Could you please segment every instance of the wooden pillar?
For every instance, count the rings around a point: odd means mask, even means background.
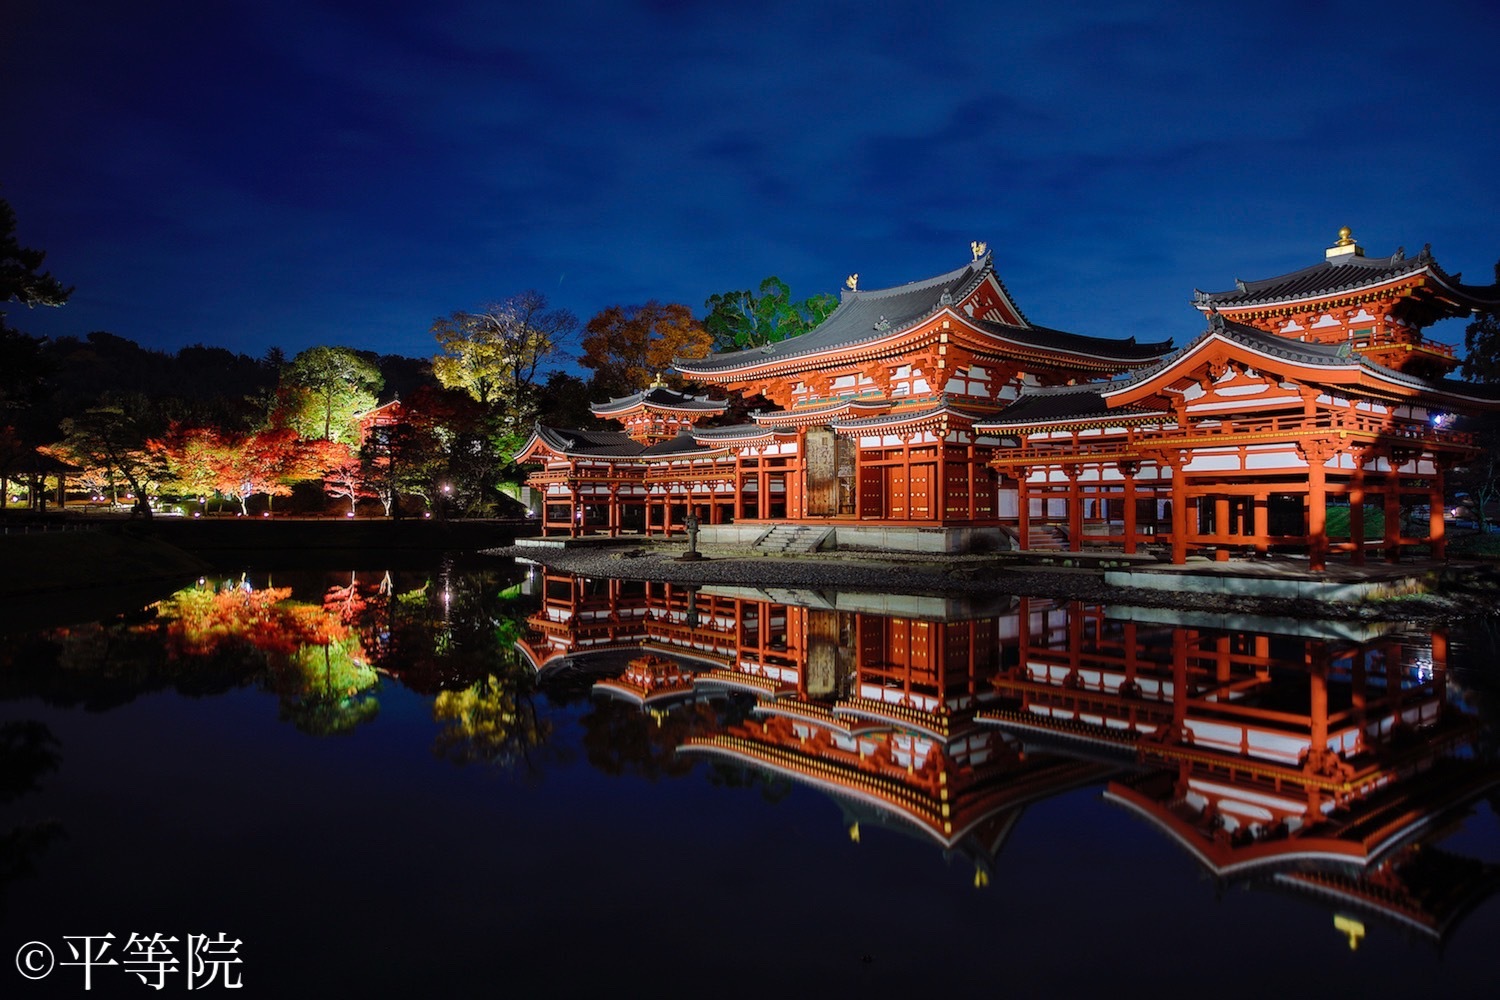
[[[1017,479],[1018,513],[1017,544],[1020,549],[1027,550],[1030,546],[1029,530],[1030,504],[1030,498],[1028,489],[1029,467],[1019,467],[1014,470]]]
[[[1437,466],[1434,477],[1429,487],[1429,541],[1432,559],[1443,561],[1446,557],[1445,522],[1443,515],[1443,507],[1445,500],[1444,472],[1441,466]]]
[[[577,537],[581,534],[582,524],[582,510],[576,485],[570,485],[569,492],[570,501],[569,510],[569,537]]]
[[[942,428],[937,435],[935,475],[937,481],[929,486],[929,512],[937,524],[946,523],[949,503],[949,496],[946,478],[946,467],[947,437],[946,428]],[[935,500],[936,509],[932,509]]]
[[[1137,550],[1137,495],[1135,479],[1137,468],[1133,463],[1122,463],[1120,467],[1124,478],[1123,504],[1123,550],[1125,554],[1134,554]]]
[[[1264,556],[1268,554],[1269,548],[1269,527],[1268,523],[1269,493],[1261,493],[1252,496],[1252,518],[1255,549],[1258,555]]]
[[[976,473],[975,450],[971,439],[966,448],[967,466],[968,507],[968,519],[972,522],[977,519],[976,502]],[[992,517],[998,512],[992,512]],[[972,430],[970,434],[972,439]]]
[[[1229,518],[1230,504],[1228,495],[1216,495],[1214,499],[1215,535],[1217,543],[1215,551],[1215,561],[1229,561],[1230,553],[1227,543],[1229,536]]]
[[[1329,657],[1326,644],[1314,641],[1309,643],[1307,658],[1309,681],[1309,731],[1310,745],[1304,771],[1310,774],[1326,773],[1331,754],[1328,748],[1329,738],[1329,705],[1327,679]],[[1315,824],[1322,819],[1321,806],[1322,793],[1314,785],[1308,784],[1309,820]]]
[[[1187,556],[1187,537],[1188,527],[1186,482],[1182,469],[1183,463],[1180,458],[1171,465],[1172,478],[1171,487],[1172,519],[1171,523],[1172,541],[1172,563],[1176,565],[1185,564]]]
[[[1309,570],[1320,571],[1326,569],[1328,546],[1326,526],[1326,486],[1325,451],[1320,447],[1313,447],[1305,450],[1308,466],[1308,520]]]
[[[911,457],[911,435],[909,434],[903,437],[902,459],[904,471],[905,493],[905,500],[904,513],[905,519],[909,521],[913,519],[912,502],[912,489],[913,473]]]
[[[1386,476],[1386,488],[1383,500],[1383,505],[1385,520],[1384,539],[1385,553],[1388,562],[1394,563],[1400,561],[1400,478],[1394,458],[1389,460],[1390,469]]]
[[[1354,565],[1365,565],[1365,546],[1363,456],[1355,454],[1355,464],[1348,493],[1350,534],[1352,550],[1351,560]]]
[[[1069,537],[1069,551],[1077,552],[1082,550],[1083,522],[1083,501],[1079,484],[1080,469],[1076,464],[1066,468],[1069,484],[1067,507],[1067,518]]]

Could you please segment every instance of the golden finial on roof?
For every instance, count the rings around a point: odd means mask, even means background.
[[[667,387],[665,383],[661,372],[657,372],[652,382],[648,388],[654,389]]]
[[[858,273],[851,273],[846,279],[846,287],[851,291],[857,291],[857,285],[859,276]]]
[[[971,251],[973,255],[973,260],[978,262],[987,252],[988,248],[987,243],[979,241],[971,241]]]
[[[1349,227],[1345,226],[1339,230],[1339,236],[1335,244],[1327,248],[1325,252],[1325,259],[1332,261],[1339,259],[1350,259],[1364,256],[1364,251],[1356,242]]]

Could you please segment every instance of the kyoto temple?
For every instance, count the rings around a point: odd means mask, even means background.
[[[1423,337],[1431,322],[1500,308],[1500,284],[1470,285],[1439,267],[1429,251],[1371,259],[1345,229],[1321,261],[1299,271],[1194,296],[1207,328],[1183,348],[1066,333],[1032,324],[1015,304],[982,243],[969,264],[931,279],[866,291],[851,274],[840,306],[808,334],[769,345],[673,362],[677,373],[694,383],[767,403],[745,423],[715,427],[729,403],[656,385],[593,408],[595,415],[621,422],[622,431],[537,429],[516,461],[541,466],[527,481],[541,496],[543,534],[674,533],[692,513],[710,541],[753,544],[790,551],[840,547],[959,552],[999,549],[1158,550],[1179,565],[1190,556],[1263,555],[1274,549],[1305,552],[1316,570],[1336,551],[1360,564],[1372,547],[1394,562],[1404,546],[1423,545],[1443,559],[1445,475],[1478,453],[1461,419],[1500,408],[1500,388],[1448,378],[1458,363],[1452,348]],[[1347,527],[1329,532],[1328,506],[1348,506]],[[1366,539],[1366,507],[1384,514],[1378,538]]]
[[[1241,616],[1232,628],[1186,625],[1173,612],[1027,597],[1001,599],[885,595],[585,579],[537,567],[533,580],[542,602],[516,646],[543,677],[565,671],[595,678],[591,689],[617,727],[620,712],[642,714],[656,767],[697,760],[815,789],[836,801],[850,841],[882,831],[917,838],[973,864],[976,889],[988,884],[999,856],[1028,809],[1053,797],[1090,787],[1184,849],[1217,880],[1268,886],[1441,940],[1469,908],[1500,890],[1500,866],[1445,851],[1437,843],[1467,811],[1500,789],[1500,770],[1480,748],[1485,729],[1449,676],[1446,632],[1416,633],[1391,624],[1299,622]]]
[[[811,526],[845,546],[963,551],[980,545],[1007,547],[1000,524],[1015,520],[1014,491],[1003,488],[990,464],[994,441],[976,431],[976,423],[999,414],[1026,389],[1108,378],[1163,358],[1170,344],[1083,336],[1036,326],[1024,316],[995,272],[988,249],[975,243],[971,262],[942,275],[892,288],[863,290],[851,275],[839,306],[815,329],[799,337],[745,350],[674,361],[675,370],[690,381],[765,399],[770,406],[750,414],[749,423],[710,427],[702,422],[727,405],[655,385],[633,396],[594,406],[594,414],[622,422],[626,431],[561,430],[539,426],[515,461],[543,466],[527,483],[543,495],[543,533],[618,532],[631,525],[650,533],[679,531],[689,507],[715,540],[752,542],[777,525]],[[675,436],[645,437],[646,426],[675,432]]]

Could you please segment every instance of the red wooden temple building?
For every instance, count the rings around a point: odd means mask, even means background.
[[[1199,551],[1226,560],[1233,552],[1265,554],[1274,545],[1308,551],[1311,568],[1322,568],[1331,550],[1347,552],[1356,564],[1367,558],[1366,506],[1375,506],[1384,521],[1375,545],[1394,561],[1403,545],[1424,544],[1443,558],[1445,474],[1475,455],[1471,436],[1454,425],[1462,415],[1500,408],[1500,391],[1443,377],[1458,364],[1451,348],[1423,339],[1422,330],[1434,320],[1500,307],[1500,285],[1472,286],[1441,270],[1426,248],[1415,257],[1367,258],[1345,229],[1322,262],[1288,275],[1238,284],[1231,292],[1198,293],[1194,304],[1208,316],[1208,329],[1170,359],[1110,383],[1032,389],[979,430],[1001,437],[991,465],[1020,492],[1017,538],[1021,549],[1031,547],[1035,530],[1061,530],[1074,551],[1089,545],[1117,546],[1129,554],[1148,542],[1168,542],[1174,564]],[[1348,508],[1337,535],[1327,524],[1330,503]]]
[[[943,275],[891,288],[864,290],[851,275],[840,306],[815,330],[791,340],[699,359],[676,359],[673,367],[687,379],[769,402],[745,424],[705,427],[698,422],[725,406],[658,387],[593,409],[626,425],[624,433],[538,428],[516,460],[544,466],[527,481],[544,496],[543,533],[616,531],[638,522],[629,507],[651,510],[641,526],[648,532],[671,531],[691,509],[716,539],[754,540],[774,526],[793,524],[820,529],[822,540],[836,531],[837,545],[951,550],[1004,545],[1000,525],[1016,518],[1014,491],[1004,491],[991,467],[992,443],[975,430],[976,423],[999,413],[1025,389],[1110,377],[1162,358],[1170,345],[1076,335],[1034,325],[1024,316],[995,272],[987,248],[975,243],[973,261]],[[678,436],[651,442],[639,428],[657,424],[659,415]]]
[[[593,406],[594,415],[623,423],[621,432],[538,427],[516,461],[541,466],[527,481],[543,497],[543,534],[679,530],[690,511],[704,527],[706,541],[752,542],[782,548],[851,547],[948,551],[1102,546],[1130,553],[1158,544],[1179,564],[1191,554],[1264,554],[1277,547],[1307,551],[1314,569],[1338,551],[1361,563],[1373,547],[1394,561],[1404,546],[1424,544],[1442,559],[1445,475],[1477,453],[1457,420],[1500,407],[1500,390],[1446,377],[1458,363],[1451,349],[1422,336],[1432,321],[1500,307],[1500,285],[1471,286],[1442,270],[1426,248],[1414,256],[1367,257],[1345,230],[1320,262],[1293,273],[1194,297],[1208,328],[1184,348],[1064,333],[1032,324],[1016,306],[982,243],[969,264],[931,279],[864,291],[852,275],[839,308],[807,335],[765,346],[673,362],[684,378],[768,403],[740,425],[710,426],[728,404],[655,385],[632,396]],[[1329,505],[1347,510],[1330,530]]]

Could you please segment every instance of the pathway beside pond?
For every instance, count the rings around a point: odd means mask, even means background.
[[[931,555],[837,551],[791,556],[759,556],[742,547],[701,547],[705,559],[679,562],[686,547],[682,541],[586,538],[539,546],[521,538],[513,545],[483,551],[488,555],[519,559],[582,576],[662,580],[676,583],[847,590],[1042,595],[1093,602],[1218,613],[1245,613],[1319,619],[1372,619],[1446,622],[1495,612],[1500,604],[1500,568],[1491,563],[1419,562],[1358,566],[1335,564],[1322,574],[1308,571],[1306,561],[1293,558],[1223,562],[1192,560],[1185,566],[1113,560],[1070,559],[1043,564],[1027,563],[1005,555]]]

